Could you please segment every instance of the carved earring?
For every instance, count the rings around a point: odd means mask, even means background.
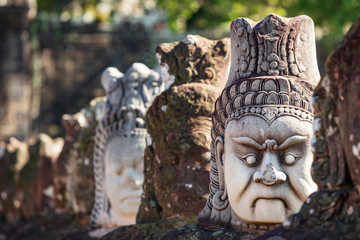
[[[216,156],[217,168],[219,176],[219,187],[220,189],[214,194],[212,203],[213,203],[214,208],[220,211],[224,210],[228,205],[228,200],[224,177],[223,161],[222,157],[223,157],[224,144],[224,140],[222,136],[218,136],[215,143],[216,147]]]
[[[228,206],[229,202],[228,200],[226,188],[224,190],[220,190],[215,193],[213,197],[213,206],[216,210],[221,211],[225,209]]]

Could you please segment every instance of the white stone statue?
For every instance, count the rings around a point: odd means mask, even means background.
[[[97,126],[96,132],[94,154],[94,164],[96,192],[95,193],[95,202],[91,217],[91,222],[93,227],[97,227],[110,228],[125,225],[135,224],[135,219],[140,203],[140,197],[142,192],[143,174],[143,155],[146,145],[145,141],[147,133],[145,127],[145,123],[144,119],[147,107],[150,105],[155,97],[154,93],[159,93],[163,86],[158,73],[148,68],[143,64],[139,63],[134,63],[124,75],[115,68],[107,68],[102,75],[102,83],[107,95],[107,106],[104,110],[104,117]],[[157,84],[147,84],[155,82]]]
[[[318,188],[310,174],[313,157],[310,147],[313,117],[309,103],[312,89],[320,79],[316,59],[314,30],[312,20],[306,16],[291,18],[284,18],[271,14],[258,23],[249,19],[239,18],[231,23],[231,40],[232,50],[230,75],[224,90],[216,102],[212,120],[212,150],[210,194],[207,204],[198,217],[198,224],[209,228],[226,227],[241,229],[266,229],[283,222],[286,217],[297,212],[306,198]]]

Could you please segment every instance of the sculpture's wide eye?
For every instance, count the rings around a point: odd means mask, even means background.
[[[286,153],[288,154],[285,154],[283,160],[286,165],[291,165],[295,164],[296,160],[300,157],[298,157],[290,153]]]
[[[113,158],[112,157],[111,162],[108,167],[109,167],[109,170],[107,170],[116,176],[121,176],[123,173],[124,168],[124,164],[122,163],[120,159],[117,159]]]
[[[258,160],[257,156],[255,154],[251,153],[249,154],[248,154],[244,156],[238,154],[238,157],[243,161],[244,161],[245,164],[249,166],[255,166],[257,164]]]
[[[246,157],[246,162],[250,165],[255,165],[257,161],[256,157],[253,155],[249,155],[251,156]]]

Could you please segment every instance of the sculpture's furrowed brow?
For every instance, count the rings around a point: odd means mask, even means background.
[[[293,145],[296,144],[300,143],[308,139],[308,136],[295,135],[288,138],[279,146],[274,146],[274,150],[281,150]]]
[[[259,150],[265,150],[267,146],[265,145],[267,144],[260,145],[262,144],[260,144],[254,140],[248,137],[234,137],[232,138],[236,143],[248,146],[255,148]]]

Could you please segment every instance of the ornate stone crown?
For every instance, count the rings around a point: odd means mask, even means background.
[[[231,43],[231,66],[229,76],[224,90],[216,102],[212,118],[213,125],[211,134],[212,138],[211,151],[210,193],[207,204],[198,217],[198,224],[210,228],[224,227],[231,226],[238,229],[241,224],[233,215],[230,205],[225,203],[220,199],[224,190],[219,186],[224,186],[224,180],[219,175],[215,154],[215,141],[218,136],[224,136],[226,126],[229,121],[251,115],[255,115],[264,119],[270,125],[277,117],[289,115],[297,118],[301,121],[312,122],[313,118],[309,104],[312,91],[320,79],[316,60],[314,28],[312,20],[307,16],[300,16],[293,18],[284,18],[271,13],[258,23],[246,18],[235,19],[230,27]]]
[[[239,18],[234,20],[231,25],[231,46],[232,50],[231,61],[231,68],[229,77],[226,86],[232,85],[234,81],[248,77],[259,76],[286,76],[292,78],[296,78],[298,82],[306,83],[313,87],[319,81],[320,77],[317,66],[313,23],[310,17],[304,15],[293,18],[284,18],[271,13],[258,23],[246,18]]]

